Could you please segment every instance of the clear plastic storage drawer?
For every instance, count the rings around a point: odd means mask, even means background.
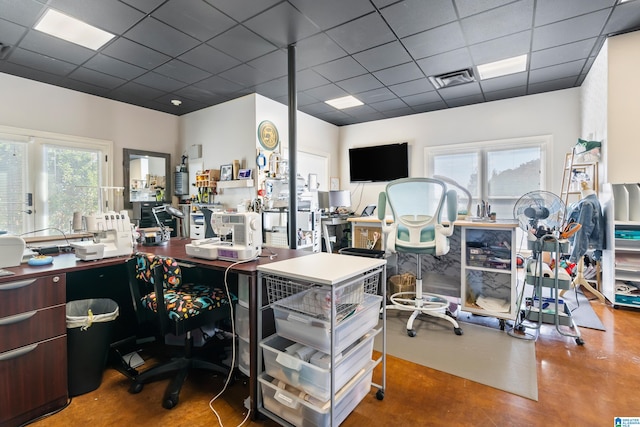
[[[329,400],[331,395],[331,359],[330,355],[292,341],[277,335],[273,335],[263,341],[260,345],[263,349],[265,368],[267,374],[305,392],[314,397],[323,401]],[[341,353],[335,355],[335,391],[339,390],[364,367],[371,361],[374,341],[375,331],[372,331]]]

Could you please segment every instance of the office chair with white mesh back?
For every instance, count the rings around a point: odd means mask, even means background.
[[[452,235],[457,214],[457,195],[455,190],[447,190],[445,183],[440,180],[428,178],[404,178],[388,182],[385,192],[380,192],[378,204],[378,217],[383,225],[384,240],[387,252],[415,253],[417,266],[415,292],[399,292],[390,296],[391,305],[386,309],[398,309],[412,312],[407,324],[407,334],[412,337],[416,335],[413,324],[418,315],[423,314],[445,319],[453,324],[455,335],[461,335],[462,331],[457,322],[448,310],[449,302],[446,298],[433,294],[422,292],[422,270],[421,255],[428,254],[437,256],[446,254],[449,250],[448,237]],[[387,202],[392,210],[393,224],[387,225],[385,219]],[[441,223],[441,211],[445,208],[448,224]]]

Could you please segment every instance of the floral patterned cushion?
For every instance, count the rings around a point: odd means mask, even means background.
[[[161,262],[164,272],[163,288],[164,292],[164,303],[170,320],[178,321],[195,316],[204,311],[213,310],[229,303],[227,296],[223,290],[200,284],[186,284],[182,282],[181,268],[173,258],[161,257],[147,253],[136,253],[136,278],[153,284],[152,269]],[[141,298],[143,305],[156,312],[158,301],[154,290]]]

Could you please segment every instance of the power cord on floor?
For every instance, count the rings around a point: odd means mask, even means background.
[[[235,266],[243,263],[255,261],[257,257],[246,260],[234,262],[225,269],[224,278],[225,291],[230,302],[231,328],[231,333],[234,338],[232,341],[232,355],[229,373],[222,390],[209,401],[209,407],[216,417],[220,426],[224,427],[220,416],[213,406],[213,402],[224,393],[231,379],[234,370],[236,357],[235,326],[235,317],[233,303],[232,298],[231,300],[228,284],[228,272]],[[245,424],[249,417],[251,412],[250,408],[249,408],[245,417],[241,423],[236,427],[240,427]]]

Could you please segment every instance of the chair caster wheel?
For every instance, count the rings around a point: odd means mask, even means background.
[[[384,398],[384,391],[381,389],[379,389],[376,394],[376,398],[379,400],[383,400]]]
[[[131,384],[129,388],[129,393],[134,394],[141,392],[144,386],[144,384],[135,382]]]
[[[581,346],[584,345],[585,342],[584,341],[582,338],[579,337],[575,339],[576,343],[577,344]]]
[[[463,334],[463,333],[462,329],[458,327],[459,328],[454,328],[454,333],[459,336]]]
[[[163,400],[162,405],[165,409],[171,409],[175,407],[178,403],[177,397],[176,399],[171,398],[167,398]]]
[[[417,335],[416,331],[411,329],[410,331],[408,328],[407,333],[409,337],[415,337]]]

